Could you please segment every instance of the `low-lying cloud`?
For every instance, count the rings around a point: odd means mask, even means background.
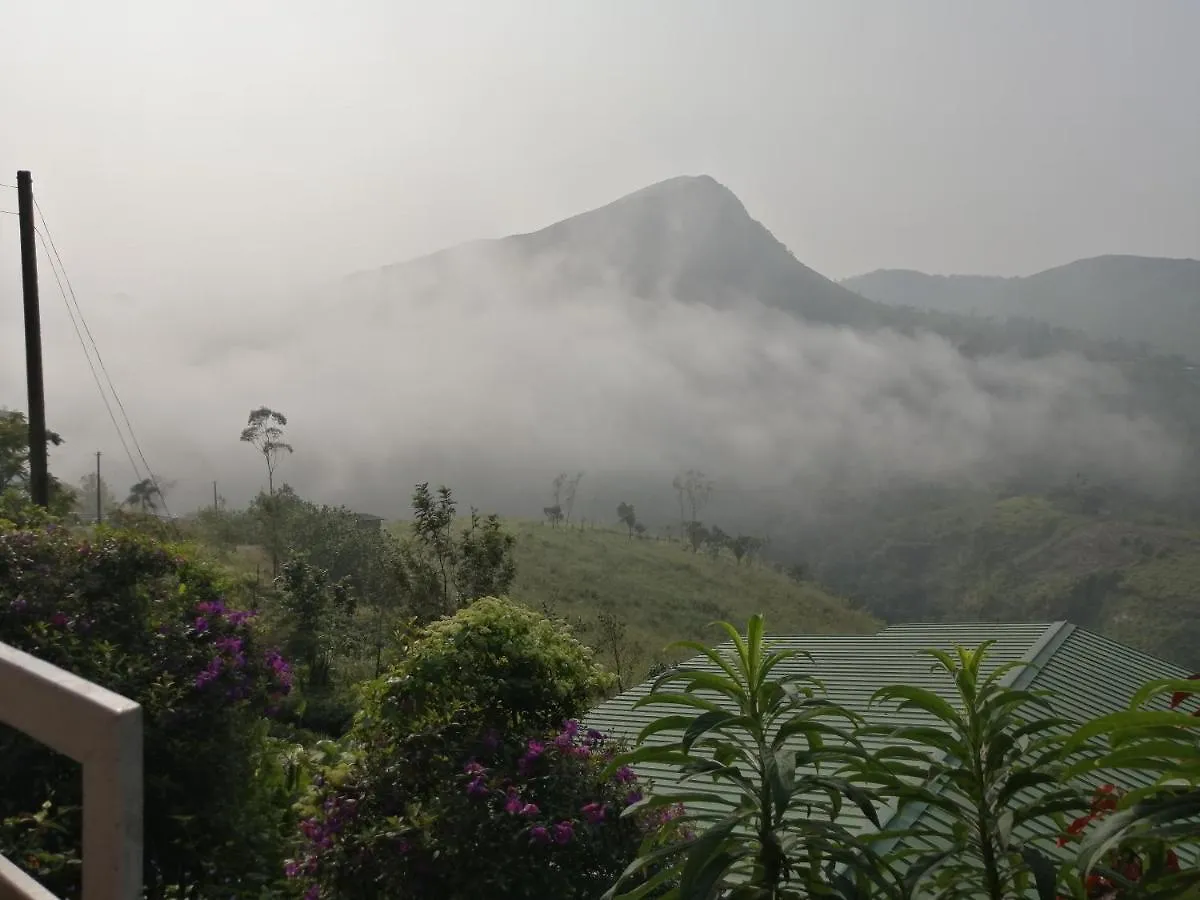
[[[534,273],[495,254],[463,254],[462,262],[425,263],[343,283],[302,302],[180,309],[177,315],[109,316],[93,306],[93,330],[149,459],[164,478],[177,480],[175,507],[187,508],[209,501],[213,478],[230,501],[243,502],[262,480],[261,461],[236,439],[250,407],[265,403],[288,414],[296,453],[282,464],[281,477],[322,500],[360,505],[391,516],[403,513],[413,481],[468,483],[472,502],[530,515],[557,470],[587,470],[592,485],[619,491],[618,479],[635,475],[669,485],[671,473],[692,466],[743,490],[828,482],[867,483],[894,475],[953,482],[1015,474],[1086,469],[1153,488],[1167,484],[1181,464],[1181,449],[1154,420],[1120,411],[1126,386],[1118,372],[1071,355],[1032,361],[1006,357],[967,359],[942,337],[857,332],[808,324],[751,302],[724,309],[629,296],[614,277],[587,289],[564,288],[553,267]],[[128,466],[68,324],[51,316],[47,324],[49,418],[70,442],[52,457],[60,474],[74,479],[88,470],[91,451],[103,447],[123,486]],[[24,407],[19,354],[6,354],[0,368],[8,405]],[[20,348],[12,333],[4,346]]]

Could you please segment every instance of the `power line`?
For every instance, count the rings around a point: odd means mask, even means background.
[[[0,210],[0,213],[19,216],[19,212],[15,211],[4,210]]]
[[[61,271],[77,313],[94,351],[98,362],[119,409],[137,453],[167,515],[171,516],[165,497],[140,445],[126,410],[113,383],[93,335],[79,306],[77,298],[64,264],[55,244],[40,206],[35,199],[35,207],[51,249]]]
[[[89,352],[75,315],[69,302],[58,272],[41,231],[34,230],[39,238],[62,297],[71,322],[91,371],[93,379],[101,396],[111,421],[118,435],[134,473],[135,481],[141,481],[141,475],[139,470],[118,423]]]

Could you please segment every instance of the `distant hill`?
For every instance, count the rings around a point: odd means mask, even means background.
[[[516,535],[516,579],[511,596],[535,608],[547,607],[571,620],[586,624],[594,623],[598,612],[607,607],[628,626],[630,637],[642,645],[645,662],[667,658],[664,648],[671,642],[688,639],[713,643],[720,635],[709,623],[723,619],[742,626],[754,612],[763,612],[772,631],[780,633],[870,633],[881,627],[880,622],[813,583],[796,581],[760,563],[737,566],[731,557],[712,558],[684,550],[683,545],[663,540],[630,538],[624,533],[602,529],[553,528],[537,523],[510,519],[505,526]],[[585,630],[581,638],[590,644],[596,636]]]
[[[1031,318],[1084,332],[1096,338],[1148,344],[1160,351],[1200,360],[1200,260],[1111,255],[1077,261],[1025,277],[1006,278],[968,275],[937,276],[909,270],[880,270],[841,281],[842,286],[881,303],[963,315]]]

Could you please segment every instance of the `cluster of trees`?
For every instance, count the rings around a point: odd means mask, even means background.
[[[560,472],[554,479],[552,483],[552,504],[543,509],[543,514],[552,527],[564,526],[569,527],[576,501],[580,482],[584,476],[585,472],[578,472],[573,476],[569,476],[564,472]]]
[[[157,515],[163,507],[163,494],[168,485],[149,477],[140,480],[130,487],[123,502],[117,501],[107,481],[93,472],[81,479],[76,489],[50,474],[50,509],[59,517],[72,517],[80,521],[93,521],[99,507],[103,516],[116,515],[127,511],[147,515]],[[29,491],[29,445],[28,424],[25,414],[16,410],[0,409],[0,502],[10,510],[16,510],[25,500]],[[63,445],[64,439],[56,432],[48,431],[48,444],[57,447]]]

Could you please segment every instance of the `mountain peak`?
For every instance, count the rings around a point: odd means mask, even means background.
[[[403,282],[421,281],[430,297],[450,279],[470,272],[503,271],[539,279],[538,290],[566,295],[574,290],[605,286],[647,299],[667,297],[721,308],[753,301],[812,320],[837,324],[876,322],[885,308],[839,286],[805,266],[765,226],[752,217],[735,193],[708,174],[675,176],[650,185],[605,204],[533,232],[464,245],[365,276],[383,297]]]
[[[732,190],[708,174],[676,176],[650,185],[618,199],[612,203],[620,203],[634,200],[665,202],[707,202],[719,204],[730,204],[745,212],[745,208]]]

